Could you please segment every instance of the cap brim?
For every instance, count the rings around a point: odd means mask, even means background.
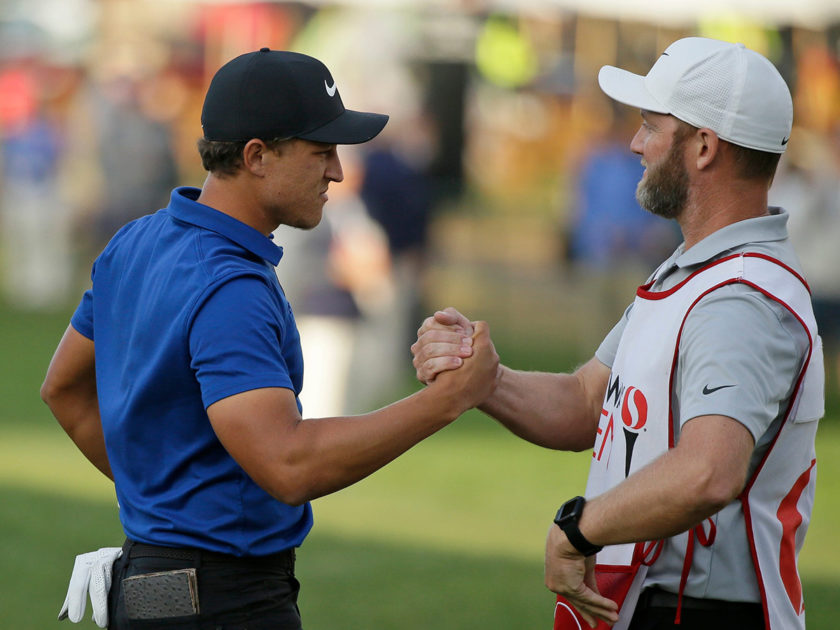
[[[599,70],[598,81],[603,92],[616,101],[640,109],[665,114],[670,113],[668,108],[654,98],[645,86],[645,77],[611,66],[604,66]]]
[[[297,136],[302,139],[329,144],[357,144],[367,142],[380,133],[389,119],[388,115],[349,110],[345,110],[342,114],[328,123],[316,129]]]

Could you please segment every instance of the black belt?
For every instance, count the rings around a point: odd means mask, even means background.
[[[750,602],[738,602],[714,599],[696,598],[683,595],[682,600],[682,608],[686,610],[701,610],[725,612],[738,610],[746,612],[753,612],[763,614],[761,604]],[[678,595],[654,587],[643,590],[636,608],[668,608],[676,610],[679,602]]]
[[[261,556],[252,556],[242,557],[201,549],[180,547],[176,548],[138,543],[127,539],[123,547],[123,555],[130,559],[141,558],[159,558],[180,560],[192,562],[197,566],[208,563],[219,563],[246,567],[250,566],[266,568],[271,567],[285,569],[293,572],[295,563],[295,548],[288,549],[277,553]]]

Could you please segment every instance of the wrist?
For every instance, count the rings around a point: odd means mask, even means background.
[[[556,524],[552,524],[550,530],[549,539],[551,548],[553,549],[554,554],[560,557],[571,558],[575,557],[580,558],[585,557],[571,543],[563,530],[559,528]]]
[[[581,554],[588,557],[593,555],[600,551],[603,547],[595,544],[588,540],[581,532],[579,528],[579,524],[586,502],[583,497],[579,496],[564,503],[557,512],[553,522],[562,530],[569,544]]]
[[[465,411],[461,396],[456,388],[452,386],[447,378],[441,378],[439,374],[436,379],[428,384],[424,389],[418,391],[417,395],[428,410],[433,410],[432,415],[448,424],[454,421]]]
[[[497,368],[496,379],[496,386],[490,396],[475,407],[487,414],[495,417],[494,411],[497,410],[498,405],[494,404],[494,401],[499,401],[503,393],[503,388],[510,377],[509,374],[510,369],[505,366],[500,362]]]

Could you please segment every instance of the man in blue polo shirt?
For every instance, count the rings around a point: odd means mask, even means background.
[[[284,252],[269,236],[281,224],[309,230],[319,224],[330,184],[344,179],[335,145],[366,142],[380,132],[388,116],[345,110],[330,72],[320,61],[300,54],[263,49],[234,59],[220,69],[209,86],[202,114],[203,136],[198,145],[208,175],[203,189],[177,188],[167,208],[128,224],[118,232],[93,265],[91,289],[86,292],[52,360],[41,395],[85,457],[114,481],[127,543],[121,548],[79,555],[62,615],[77,621],[83,615],[89,580],[95,620],[103,627],[126,627],[210,628],[300,628],[293,554],[313,525],[309,500],[348,486],[375,471],[485,398],[495,387],[498,360],[483,323],[472,339],[475,357],[464,362],[464,369],[442,375],[431,387],[365,416],[302,420],[298,396],[303,386],[303,364],[296,322],[273,270]]]

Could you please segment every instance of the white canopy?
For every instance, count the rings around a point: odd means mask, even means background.
[[[840,21],[840,1],[836,0],[492,0],[492,4],[519,11],[540,8],[544,10],[553,7],[601,17],[611,17],[616,19],[635,20],[668,25],[689,25],[706,19],[739,18],[769,25],[791,25],[821,28]]]
[[[640,21],[673,26],[687,26],[703,20],[727,18],[740,18],[771,26],[791,25],[815,28],[822,28],[840,21],[840,0],[474,0],[468,2],[464,0],[306,0],[309,5],[360,5],[376,8],[396,8],[408,10],[426,8],[437,8],[457,12],[483,8],[515,13],[565,10],[598,17]]]

